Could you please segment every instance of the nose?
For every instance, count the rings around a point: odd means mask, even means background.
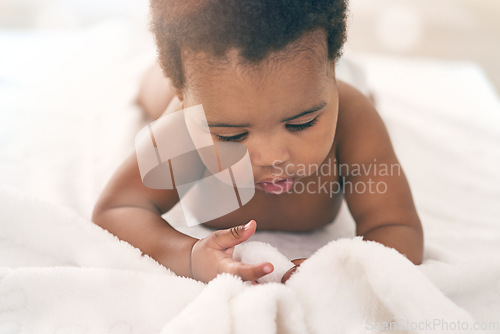
[[[269,138],[268,140],[264,140],[259,143],[255,143],[251,149],[249,147],[250,158],[253,166],[258,167],[275,167],[281,165],[286,162],[290,159],[290,153],[288,147],[285,142],[276,138]]]

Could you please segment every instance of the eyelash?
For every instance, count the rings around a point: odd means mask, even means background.
[[[317,123],[317,117],[310,121],[302,124],[289,124],[285,126],[291,131],[301,131],[313,126]],[[248,133],[243,133],[237,135],[228,137],[224,136],[216,135],[217,139],[221,141],[241,141],[245,139]]]
[[[247,133],[242,133],[237,135],[228,137],[224,136],[216,135],[217,139],[221,141],[236,141],[234,142],[240,141],[244,139],[245,136],[246,138]]]
[[[301,124],[288,124],[287,127],[292,131],[301,131],[307,128],[311,127],[315,125],[317,121],[317,117],[315,117],[315,118],[308,122]]]

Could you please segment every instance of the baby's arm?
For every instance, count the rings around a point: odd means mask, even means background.
[[[179,199],[175,190],[157,190],[148,188],[143,185],[139,173],[135,153],[129,157],[115,173],[104,190],[94,208],[92,221],[115,235],[121,239],[128,242],[138,248],[144,253],[152,257],[181,276],[190,276],[190,251],[197,239],[178,232],[161,218],[161,213],[169,210]]]
[[[340,101],[339,116],[337,128],[338,144],[337,155],[338,163],[347,165],[352,175],[346,175],[344,188],[346,201],[356,223],[357,235],[363,236],[365,240],[377,241],[389,247],[394,248],[404,255],[415,264],[421,264],[423,256],[423,231],[412,197],[409,185],[396,157],[388,133],[382,120],[369,100],[354,88],[344,83],[339,82],[339,95]],[[363,192],[357,192],[354,186],[358,183],[362,183],[367,189]],[[367,168],[360,173],[352,173],[355,164]],[[383,171],[384,165],[388,167],[388,177]],[[370,183],[374,193],[369,192]],[[359,185],[358,190],[363,187]]]
[[[205,238],[198,240],[175,230],[169,223],[162,219],[161,215],[171,209],[179,200],[176,190],[156,190],[145,187],[142,183],[135,154],[129,157],[115,173],[101,195],[93,211],[92,221],[121,239],[140,249],[143,253],[147,254],[180,276],[191,277],[204,282],[208,282],[220,273],[225,272],[240,276],[244,281],[253,281],[273,271],[272,264],[268,262],[254,265],[244,264],[232,259],[234,246],[250,238],[256,230],[256,224],[253,220],[247,224],[213,232]]]

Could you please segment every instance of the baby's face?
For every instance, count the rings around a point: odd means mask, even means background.
[[[289,179],[293,182],[306,176],[303,171],[312,172],[327,158],[334,139],[338,112],[338,94],[334,74],[333,64],[327,60],[325,47],[320,45],[299,53],[294,53],[283,59],[265,61],[256,67],[238,64],[238,55],[236,51],[229,53],[227,62],[223,64],[213,62],[205,56],[198,54],[196,58],[187,59],[184,64],[186,83],[182,98],[185,107],[202,104],[207,118],[214,141],[231,141],[243,143],[249,151],[257,189],[265,181]],[[260,188],[269,192],[281,192],[268,185]]]

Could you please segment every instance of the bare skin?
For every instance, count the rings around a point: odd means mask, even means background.
[[[94,209],[92,221],[138,248],[178,274],[207,282],[223,271],[236,274],[244,280],[253,282],[273,270],[272,264],[267,262],[256,265],[243,264],[231,259],[234,246],[250,238],[256,230],[311,231],[332,222],[338,213],[343,195],[356,222],[356,233],[365,239],[379,242],[400,252],[415,264],[421,264],[423,253],[423,233],[407,181],[401,169],[391,175],[377,172],[372,168],[363,174],[348,173],[341,178],[338,172],[326,174],[312,172],[302,175],[299,166],[316,166],[316,170],[328,163],[337,168],[342,164],[368,167],[373,164],[390,166],[398,163],[385,126],[369,99],[354,88],[334,79],[334,67],[313,57],[300,54],[280,61],[279,66],[271,66],[265,62],[257,68],[246,68],[237,62],[238,54],[229,53],[230,65],[215,68],[203,61],[205,54],[191,57],[186,53],[186,88],[181,91],[171,89],[167,79],[158,74],[159,68],[153,69],[145,79],[145,87],[139,97],[139,101],[152,121],[164,113],[174,112],[181,109],[181,100],[185,108],[202,103],[209,123],[225,123],[238,126],[217,126],[210,129],[215,141],[240,141],[249,151],[256,184],[256,192],[252,200],[240,209],[204,224],[216,230],[206,238],[199,240],[176,231],[161,216],[180,200],[175,190],[156,190],[147,188],[142,184],[135,155],[131,155],[116,172],[104,190]],[[292,177],[295,184],[313,184],[314,192],[310,191],[272,194],[260,182],[271,177]],[[348,191],[347,184],[386,184],[385,191]],[[344,191],[333,193],[318,190],[318,184],[344,181]],[[320,109],[285,122],[318,104]],[[325,49],[311,47],[311,52],[322,53]],[[293,272],[293,268],[282,278],[284,283]],[[304,38],[298,43],[308,43],[312,38]],[[298,266],[304,259],[298,259],[293,262]]]

